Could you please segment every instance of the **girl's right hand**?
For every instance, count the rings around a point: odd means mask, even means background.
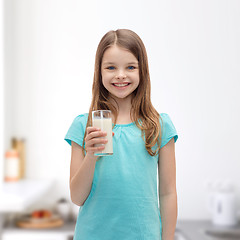
[[[106,138],[102,138],[108,135],[107,134],[107,133],[102,131],[95,127],[87,127],[86,131],[85,144],[85,149],[88,155],[89,155],[95,159],[96,161],[98,157],[93,154],[96,152],[101,152],[105,147],[105,145],[104,146],[94,147],[95,143],[96,144],[106,144],[108,140]],[[114,136],[114,133],[113,134]]]

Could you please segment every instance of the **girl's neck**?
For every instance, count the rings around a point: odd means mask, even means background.
[[[121,115],[119,114],[117,119],[116,124],[128,124],[133,122],[133,121],[130,117],[130,115]],[[114,116],[112,116],[112,121],[114,124]]]
[[[127,124],[132,122],[130,115],[131,107],[131,98],[126,98],[128,99],[116,99],[119,108],[118,109],[118,116],[116,124]],[[117,107],[115,101],[112,101],[113,105]],[[112,119],[114,123],[114,117],[112,114]]]

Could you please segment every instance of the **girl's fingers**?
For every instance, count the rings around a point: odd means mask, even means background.
[[[86,140],[91,141],[95,139],[100,139],[98,138],[103,139],[104,139],[107,134],[106,132],[103,132],[99,130],[100,131],[95,131],[88,135],[87,134]]]
[[[96,127],[87,127],[87,134],[90,134],[92,132],[100,130]]]
[[[101,137],[107,136],[105,135],[107,134],[102,132],[102,131],[95,127],[88,127],[86,131],[87,131],[87,135],[85,139],[86,145],[85,145],[87,153],[88,152],[97,152],[103,150],[105,147],[105,145],[104,146],[94,147],[95,144],[102,144],[106,144],[105,140],[106,139]],[[116,135],[114,134],[116,133],[112,132],[112,136]],[[96,138],[98,139],[95,139]]]
[[[94,127],[88,127],[86,131],[87,131],[87,132],[86,136],[85,141],[89,140],[95,137],[98,137],[102,135],[102,133],[98,128]]]
[[[85,151],[94,153],[104,150],[105,146],[102,146],[98,147],[90,147]]]
[[[96,131],[100,131],[102,130],[98,130],[100,129],[96,127],[87,127],[87,134],[89,134]],[[116,133],[112,132],[112,136],[116,135],[114,134]]]
[[[106,144],[108,140],[105,138],[96,138],[92,139],[89,141],[90,145],[101,144]]]
[[[106,132],[100,131],[102,130],[96,127],[87,127],[86,132],[87,130],[87,134],[85,138],[86,148],[89,148],[94,147],[95,144],[100,143],[105,143],[106,145],[105,138],[104,138],[107,134]],[[116,133],[112,132],[112,136],[116,135],[114,134]]]

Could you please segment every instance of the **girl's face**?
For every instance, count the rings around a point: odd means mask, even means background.
[[[120,99],[131,98],[134,90],[138,87],[139,83],[139,74],[138,61],[133,54],[129,51],[123,48],[119,48],[118,46],[114,45],[109,48],[105,51],[103,56],[101,68],[102,78],[102,82],[105,88],[109,91],[110,95],[116,99]]]

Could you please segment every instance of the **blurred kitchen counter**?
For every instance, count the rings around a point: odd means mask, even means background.
[[[182,233],[183,237],[187,240],[208,240],[212,239],[217,240],[219,239],[224,240],[235,239],[240,239],[240,222],[235,226],[219,226],[213,225],[211,221],[209,220],[178,220],[176,228]],[[210,234],[206,234],[207,231]]]
[[[52,182],[48,180],[36,180],[24,179],[17,182],[4,182],[1,189],[0,190],[0,213],[21,212],[23,211],[32,204],[39,200],[39,198],[43,196],[53,185],[53,182]]]
[[[235,240],[240,239],[235,236],[233,237],[223,236],[215,237],[210,235],[206,235],[205,231],[211,231],[219,233],[240,233],[240,223],[236,226],[232,227],[228,227],[214,226],[210,220],[179,220],[177,223],[177,227],[176,231],[181,233],[184,238],[177,238],[175,239],[190,240]],[[19,228],[13,225],[7,226],[3,229],[3,240],[16,240],[14,239],[23,240],[32,240],[39,239],[68,240],[73,239],[76,221],[70,221],[65,223],[62,227],[57,228],[45,229],[31,229]]]
[[[54,228],[38,229],[34,229],[20,228],[13,225],[12,224],[3,228],[2,236],[2,240],[16,240],[14,239],[23,240],[45,240],[43,239],[52,240],[72,240],[73,238],[75,227],[76,222],[74,221],[71,221],[64,223],[64,225],[60,227]]]
[[[38,180],[22,179],[24,180],[20,180],[17,182],[5,182],[1,184],[0,193],[0,240],[1,240],[1,235],[2,229],[4,222],[5,214],[11,213],[22,212],[28,207],[35,203],[41,197],[49,191],[53,184],[53,182],[48,180]]]

